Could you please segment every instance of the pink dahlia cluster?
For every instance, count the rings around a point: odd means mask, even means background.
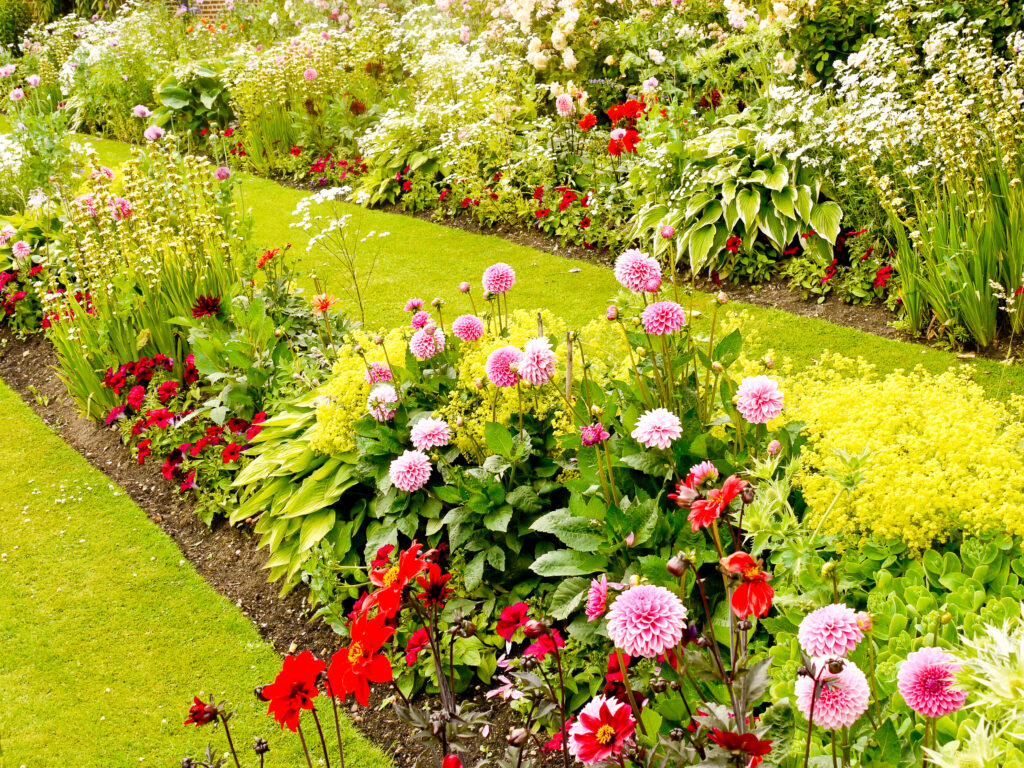
[[[673,413],[664,408],[658,408],[646,412],[640,416],[631,435],[635,439],[649,449],[668,449],[673,441],[681,437],[682,432],[680,419]]]
[[[809,656],[844,657],[855,649],[864,636],[857,612],[843,604],[831,604],[814,610],[802,620],[798,630],[798,640],[803,651]]]
[[[397,409],[395,405],[398,401],[397,392],[391,384],[383,383],[376,386],[370,393],[367,401],[370,412],[378,422],[388,421],[395,416]]]
[[[403,491],[413,492],[423,487],[428,481],[432,471],[432,466],[426,454],[419,450],[406,450],[403,454],[392,461],[389,468],[390,478],[394,486]]]
[[[446,446],[450,442],[451,436],[449,425],[443,420],[432,418],[424,418],[416,422],[411,428],[411,440],[414,446],[419,450],[425,451],[433,448]]]
[[[434,326],[433,322],[415,332],[410,342],[410,350],[416,359],[422,361],[431,359],[445,349],[445,337],[444,332]]]
[[[548,383],[554,375],[555,356],[550,341],[544,336],[529,339],[524,346],[523,354],[518,365],[517,372],[522,380],[536,386],[541,386]]]
[[[475,315],[462,315],[454,320],[452,324],[452,331],[456,337],[463,341],[468,342],[476,341],[482,337],[484,333],[484,324],[482,320]]]
[[[411,327],[418,330],[424,328],[430,320],[430,314],[425,311],[421,310],[414,313],[410,321]]]
[[[897,687],[902,697],[914,711],[927,717],[937,718],[954,712],[963,707],[966,701],[966,692],[955,687],[956,675],[962,667],[951,654],[934,647],[925,647],[918,651],[910,653],[900,666],[897,675]]]
[[[814,660],[815,676],[807,675],[798,678],[795,687],[797,708],[816,725],[827,729],[834,730],[853,725],[868,708],[870,697],[870,690],[865,674],[851,661],[843,659],[838,660],[843,668],[837,673],[830,672],[828,666],[835,658],[819,657]],[[817,697],[815,697],[816,677],[820,680]],[[813,717],[811,710],[813,701]]]
[[[618,282],[629,290],[639,293],[644,292],[654,293],[658,291],[662,281],[660,264],[657,260],[636,249],[631,249],[626,251],[617,258],[614,267],[614,273]]]
[[[517,369],[523,356],[523,352],[512,346],[506,346],[494,350],[489,355],[485,364],[485,370],[489,380],[496,386],[504,388],[515,386],[520,379]]]
[[[484,271],[482,279],[482,285],[484,290],[492,294],[498,295],[503,294],[510,290],[514,285],[516,276],[513,268],[504,262],[499,262],[490,266]]]
[[[646,333],[653,335],[667,335],[677,332],[686,325],[686,313],[682,306],[673,301],[664,301],[651,303],[642,311],[641,322]]]
[[[783,394],[779,389],[776,381],[764,375],[759,375],[751,377],[744,378],[737,390],[736,401],[737,408],[743,417],[752,424],[766,424],[779,416],[783,407]]]
[[[681,601],[674,593],[663,587],[652,585],[639,585],[624,591],[614,602],[607,615],[607,628],[609,636],[617,648],[632,656],[655,658],[678,644],[682,638],[687,612]]]

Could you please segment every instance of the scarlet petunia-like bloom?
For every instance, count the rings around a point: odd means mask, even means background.
[[[755,768],[763,762],[763,757],[769,754],[772,749],[772,742],[768,740],[762,740],[752,733],[745,733],[741,734],[714,728],[708,736],[708,740],[735,756],[742,756],[751,758],[746,768]]]
[[[505,293],[513,287],[516,277],[514,269],[504,262],[499,262],[488,267],[483,274],[482,283],[484,290],[492,294],[501,294]]]
[[[432,466],[428,456],[420,450],[406,450],[403,454],[392,461],[389,470],[390,480],[399,490],[410,492],[416,491],[423,487],[428,481],[432,471]]]
[[[677,332],[686,325],[686,311],[678,304],[671,301],[662,301],[650,304],[642,311],[641,320],[644,330],[651,335],[667,335]]]
[[[918,651],[910,653],[900,666],[897,675],[898,690],[909,706],[916,712],[927,717],[937,718],[954,712],[962,708],[966,700],[966,692],[955,688],[956,674],[962,669],[953,656],[939,648],[925,647]]]
[[[274,682],[262,688],[262,696],[269,701],[268,711],[283,728],[287,726],[292,732],[297,731],[302,710],[312,710],[314,706],[312,700],[320,694],[316,686],[317,677],[328,666],[316,657],[307,649],[296,655],[286,655],[282,668]]]
[[[406,647],[405,656],[407,666],[413,666],[418,659],[420,653],[428,647],[429,643],[429,634],[425,628],[420,627],[410,637]]]
[[[416,359],[422,361],[431,359],[440,352],[444,351],[446,338],[444,332],[430,324],[415,333],[410,341],[410,350]]]
[[[640,416],[631,435],[636,440],[648,448],[668,449],[673,441],[679,438],[682,434],[681,423],[678,416],[664,408],[658,408],[646,412]]]
[[[438,447],[445,447],[451,440],[451,431],[449,425],[441,419],[429,418],[419,419],[413,426],[410,435],[412,443],[416,449],[423,451]]]
[[[870,690],[865,674],[851,661],[842,659],[843,669],[836,674],[825,669],[830,660],[827,656],[814,659],[814,668],[822,673],[817,697],[814,701],[813,723],[827,729],[834,730],[853,725],[867,709],[870,698]],[[806,717],[810,717],[812,701],[814,697],[815,679],[809,674],[796,679],[795,688],[797,708]]]
[[[749,422],[753,424],[766,424],[779,416],[783,407],[783,393],[779,391],[777,382],[764,375],[744,378],[737,390],[737,396],[736,405],[742,416]]]
[[[588,113],[583,118],[578,121],[578,127],[584,131],[588,131],[594,127],[597,123],[596,116],[592,113]]]
[[[523,651],[524,655],[531,656],[538,660],[542,660],[550,653],[554,652],[556,648],[563,648],[565,644],[558,630],[552,629],[547,633],[540,637],[536,640]]]
[[[636,724],[630,706],[616,699],[598,695],[587,704],[580,713],[578,718],[569,731],[569,751],[577,760],[586,765],[606,762],[611,760],[621,753],[623,746],[632,739]]]
[[[748,484],[746,481],[740,479],[735,475],[731,475],[724,483],[722,489],[711,489],[706,499],[699,499],[691,503],[691,511],[688,516],[693,532],[710,525],[713,521],[718,519],[730,502],[737,497]]]
[[[844,657],[855,649],[864,636],[858,621],[857,612],[843,604],[832,604],[817,609],[809,614],[801,621],[798,631],[799,645],[808,656],[829,656]]]
[[[555,356],[548,338],[540,336],[529,340],[525,343],[522,357],[518,363],[517,372],[522,380],[536,386],[541,386],[548,383],[554,375],[554,368]]]
[[[387,657],[379,652],[384,643],[388,641],[395,632],[395,628],[386,625],[386,618],[381,612],[372,618],[362,615],[356,616],[350,627],[350,643],[333,654],[327,674],[330,695],[343,699],[352,694],[363,707],[369,704],[370,683],[387,683],[393,679],[392,667]]]
[[[226,464],[234,462],[238,460],[241,454],[242,444],[232,442],[225,446],[225,447],[222,451],[222,462]]]
[[[740,575],[741,583],[733,592],[731,603],[734,614],[741,619],[745,619],[751,615],[762,617],[766,616],[771,606],[775,591],[767,582],[768,576],[763,570],[760,563],[744,552],[736,552],[720,560],[722,566],[727,572]]]
[[[496,628],[496,633],[508,642],[511,642],[512,638],[516,631],[526,623],[528,619],[528,605],[524,602],[519,602],[503,609],[499,617]]]
[[[607,615],[607,631],[616,647],[632,656],[655,658],[678,644],[682,637],[687,611],[677,596],[666,588],[653,585],[639,585],[624,591],[614,602]]]
[[[484,333],[484,323],[480,318],[474,315],[462,315],[455,319],[452,324],[452,331],[461,341],[471,342],[475,341],[482,337]]]
[[[593,622],[604,614],[607,603],[608,583],[606,574],[602,574],[601,578],[592,580],[588,593],[585,609],[585,613],[589,622]]]
[[[157,388],[157,395],[161,404],[165,404],[176,396],[179,386],[176,381],[165,381]]]
[[[192,308],[192,314],[195,319],[210,316],[219,316],[222,314],[220,297],[212,295],[205,295],[197,298],[195,303]]]
[[[397,564],[370,570],[370,582],[380,588],[367,599],[366,608],[377,606],[381,615],[390,618],[396,615],[400,606],[403,592],[410,582],[422,573],[427,566],[427,560],[421,556],[422,545],[414,541],[407,550],[401,551]]]
[[[645,292],[652,280],[661,278],[661,268],[658,260],[635,249],[630,249],[621,254],[616,260],[614,267],[614,273],[617,280],[621,285],[634,292]]]
[[[140,385],[135,385],[130,389],[126,399],[127,405],[137,412],[141,410],[144,401],[145,393],[145,389]]]
[[[514,346],[506,346],[493,350],[489,355],[485,364],[485,370],[489,380],[497,387],[513,387],[519,381],[518,366],[524,354]]]

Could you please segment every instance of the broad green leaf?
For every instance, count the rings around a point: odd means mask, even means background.
[[[547,553],[536,559],[530,567],[538,575],[546,577],[574,576],[587,575],[607,568],[607,557],[603,555],[569,550],[556,550]]]
[[[810,215],[810,223],[817,233],[827,240],[830,244],[834,244],[839,233],[842,216],[842,210],[836,202],[826,201],[813,206]]]
[[[336,516],[334,510],[326,509],[308,516],[304,519],[300,535],[298,553],[305,552],[321,540],[333,528]]]
[[[760,193],[756,190],[745,188],[738,193],[736,200],[740,217],[748,231],[756,225],[761,204],[761,200]]]

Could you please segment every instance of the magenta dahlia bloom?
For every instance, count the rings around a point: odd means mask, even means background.
[[[645,331],[652,335],[667,335],[679,331],[686,323],[686,314],[681,305],[671,301],[653,302],[645,308],[641,316],[641,321]]]
[[[485,370],[490,381],[498,387],[511,387],[516,385],[519,380],[517,369],[523,356],[522,352],[513,346],[505,346],[491,352],[485,364]]]
[[[664,408],[658,408],[653,410],[645,412],[638,420],[631,436],[647,448],[653,448],[668,449],[673,441],[679,438],[682,433],[680,419],[673,413]]]
[[[415,329],[421,329],[426,326],[430,319],[430,314],[425,311],[417,311],[412,317],[410,323],[411,327]]]
[[[640,293],[648,290],[648,286],[654,279],[660,286],[661,274],[661,268],[659,262],[654,258],[643,253],[637,249],[631,249],[626,251],[617,258],[614,267],[614,273],[618,282],[629,290]]]
[[[609,321],[614,321],[618,319],[618,310],[617,306],[613,304],[614,305],[609,305],[606,311],[606,319]]]
[[[429,360],[445,349],[445,334],[439,329],[433,327],[433,331],[429,326],[417,331],[410,341],[410,350],[416,359],[422,361]]]
[[[870,697],[870,689],[865,675],[853,662],[843,659],[843,669],[836,675],[825,669],[821,676],[820,690],[814,703],[813,720],[814,725],[833,730],[853,725],[868,708]],[[810,675],[798,677],[795,686],[797,707],[804,716],[810,718],[812,700],[814,696],[815,680]],[[830,662],[828,657],[814,659],[814,668],[820,671]]]
[[[415,423],[411,430],[411,441],[417,449],[424,451],[437,447],[447,446],[451,438],[451,434],[449,426],[445,421],[433,418],[424,418]]]
[[[432,471],[432,466],[426,454],[418,450],[406,450],[403,454],[392,461],[389,470],[390,478],[395,487],[402,491],[413,492],[423,487],[428,481]]]
[[[605,613],[607,603],[608,583],[606,574],[602,574],[601,578],[592,580],[587,599],[585,609],[585,613],[589,622],[593,622]]]
[[[410,298],[404,306],[404,311],[409,312],[415,312],[423,308],[424,304],[423,300],[419,298]]]
[[[607,615],[607,631],[616,647],[631,656],[655,658],[678,644],[681,639],[687,612],[679,598],[671,591],[663,587],[652,585],[639,585],[626,590],[617,597]]]
[[[916,712],[924,716],[936,718],[952,713],[963,707],[967,696],[966,692],[954,687],[956,674],[962,668],[952,655],[936,647],[925,647],[918,651],[910,653],[900,666],[897,675],[898,690],[909,706]]]
[[[815,610],[801,621],[798,632],[798,640],[803,651],[810,656],[832,656],[843,657],[855,649],[864,636],[858,621],[858,615],[854,610],[843,604],[831,604]]]
[[[388,421],[394,417],[397,411],[395,405],[398,401],[397,392],[391,384],[381,383],[370,392],[367,403],[371,414],[378,422]]]
[[[483,274],[482,283],[484,290],[494,294],[501,294],[505,293],[512,288],[515,282],[516,275],[512,267],[502,261],[488,267]]]
[[[554,375],[554,369],[555,355],[552,349],[550,341],[545,337],[536,337],[527,341],[524,346],[523,354],[518,366],[518,373],[522,380],[536,386],[541,386],[548,383]]]
[[[472,342],[481,338],[484,333],[484,324],[481,318],[474,315],[462,315],[454,320],[452,324],[452,331],[456,337],[466,342]]]
[[[751,377],[744,378],[737,390],[737,408],[745,419],[752,424],[765,424],[778,417],[782,410],[784,397],[775,380],[763,375],[759,375]]]
[[[687,481],[689,484],[689,478],[693,478],[693,482],[690,483],[691,487],[697,488],[706,482],[713,485],[717,480],[719,476],[719,472],[713,463],[709,461],[704,461],[700,463],[692,466],[689,470]]]
[[[390,368],[385,363],[377,361],[370,364],[365,375],[367,382],[371,384],[383,383],[393,381],[393,374]]]
[[[583,446],[588,447],[592,446],[609,439],[610,435],[601,423],[593,423],[581,427],[581,441]]]

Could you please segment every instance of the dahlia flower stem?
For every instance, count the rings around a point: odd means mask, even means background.
[[[340,763],[341,768],[345,766],[344,750],[341,733],[340,722],[336,697],[334,696],[328,682],[327,691],[332,703],[333,714],[336,728],[336,737],[338,742]]]
[[[610,449],[608,448],[606,443],[601,443],[604,447],[604,454],[607,465],[608,481],[611,492],[611,498],[616,506],[620,506],[620,499],[617,491],[617,487],[614,478]]]
[[[823,665],[814,678],[814,685],[812,689],[812,697],[808,715],[808,723],[807,736],[805,745],[804,768],[809,768],[811,741],[814,725],[813,719],[815,707],[819,694],[822,677],[828,668],[827,665]]]
[[[636,360],[633,353],[632,343],[629,338],[628,332],[620,319],[619,324],[626,339],[631,365],[633,371],[645,406],[651,408],[652,400],[637,366]]]
[[[297,725],[297,732],[300,738],[301,743],[307,763],[308,768],[312,768],[312,762],[308,748],[301,725],[301,721]]]
[[[517,376],[516,385],[518,404],[518,411],[519,409],[518,417],[519,431],[521,435],[524,430],[523,423],[523,403],[521,381]]]
[[[330,768],[330,763],[329,756],[323,731],[315,706],[312,710],[312,713],[319,737],[324,757],[326,768]]]
[[[835,731],[833,730],[830,740],[831,744],[832,768],[838,768],[837,751],[836,743],[835,738]]]
[[[240,768],[240,765],[236,750],[231,737],[228,725],[228,718],[222,711],[220,715],[225,734],[236,768]]]
[[[557,701],[560,715],[560,725],[562,733],[562,752],[564,768],[569,768],[570,764],[567,744],[568,740],[566,732],[567,710],[566,694],[563,669],[560,654],[557,643],[552,638],[552,642],[559,679],[559,689],[560,695]]]
[[[642,720],[632,688],[629,679],[627,666],[625,662],[622,650],[616,647],[615,651],[627,696],[637,723],[642,733],[646,736],[647,732]]]
[[[478,313],[472,294],[472,291],[467,291],[467,294],[471,303],[471,307],[474,315],[477,315]]]

